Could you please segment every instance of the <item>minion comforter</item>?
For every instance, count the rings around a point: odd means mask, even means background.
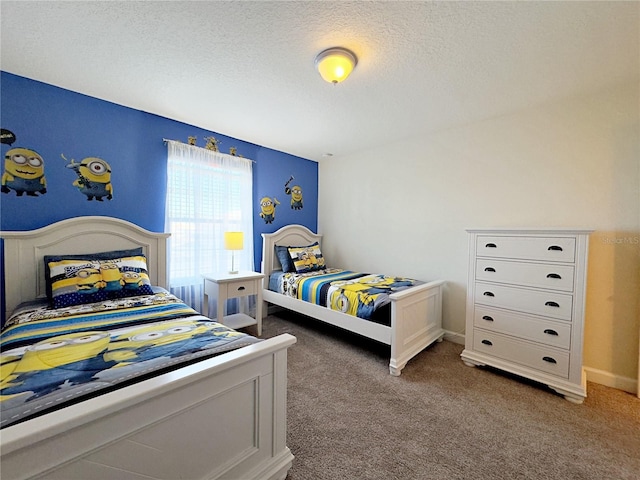
[[[259,339],[231,329],[200,315],[167,291],[148,295],[57,309],[52,309],[42,303],[24,306],[18,309],[8,321],[0,336],[0,427],[5,427],[87,396],[94,395],[164,371],[170,367],[203,357],[207,357],[261,341]]]
[[[270,289],[297,299],[306,301],[361,318],[390,326],[390,294],[425,282],[412,279],[375,274],[360,273],[351,271],[333,268],[328,268],[321,270],[300,274],[296,273],[281,273],[270,280]]]

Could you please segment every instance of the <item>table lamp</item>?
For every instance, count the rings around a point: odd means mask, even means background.
[[[232,263],[231,270],[228,272],[232,274],[236,274],[239,272],[235,270],[234,261],[234,250],[243,250],[243,232],[224,232],[224,240],[225,250],[232,250]]]

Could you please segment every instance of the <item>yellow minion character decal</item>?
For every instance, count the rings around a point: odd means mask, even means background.
[[[78,177],[72,184],[76,186],[80,192],[87,196],[87,200],[92,201],[94,199],[101,202],[104,196],[110,201],[113,197],[113,188],[111,182],[111,166],[105,161],[96,157],[87,157],[79,163],[75,163],[73,159],[65,166],[75,171]],[[65,160],[67,159],[62,155]]]
[[[298,184],[292,187],[288,187],[295,178],[292,174],[285,184],[284,194],[291,195],[291,209],[298,210],[303,209],[303,202],[302,189]]]
[[[26,192],[27,196],[37,196],[37,193],[44,194],[47,192],[44,171],[44,160],[38,153],[33,150],[22,148],[14,148],[5,153],[5,159],[4,172],[1,179],[1,185],[0,190],[4,193],[8,193],[12,190],[16,191],[17,196],[21,196]]]
[[[291,188],[291,208],[295,210],[299,210],[303,208],[303,199],[302,190],[300,186],[297,185]]]
[[[261,211],[259,215],[264,219],[265,223],[269,224],[274,222],[275,217],[275,207],[281,203],[274,197],[273,200],[269,197],[263,197],[260,202]]]

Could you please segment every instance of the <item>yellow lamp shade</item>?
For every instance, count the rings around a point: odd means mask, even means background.
[[[338,47],[325,50],[318,55],[315,61],[316,67],[322,78],[327,82],[335,84],[341,82],[347,78],[353,70],[357,62],[357,58],[350,50]]]
[[[226,250],[243,250],[243,232],[224,232],[224,244]]]

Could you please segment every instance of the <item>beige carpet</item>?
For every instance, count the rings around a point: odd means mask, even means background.
[[[592,383],[588,384],[588,397],[583,405],[574,405],[541,386],[491,370],[465,366],[459,358],[462,346],[445,341],[434,345],[410,361],[399,378],[388,374],[388,347],[286,312],[265,318],[263,337],[289,332],[299,340],[289,351],[288,444],[296,458],[286,480],[318,480],[365,479],[369,480],[486,479],[582,479],[605,480],[640,479],[640,400],[631,394]]]

